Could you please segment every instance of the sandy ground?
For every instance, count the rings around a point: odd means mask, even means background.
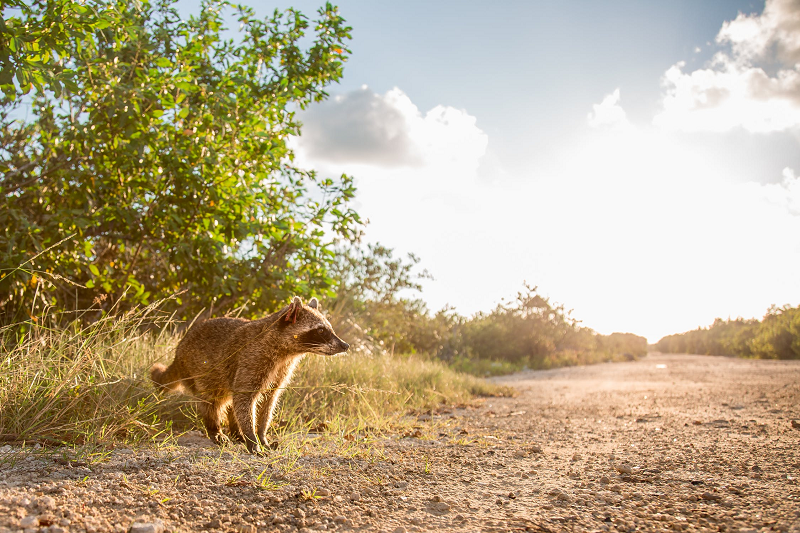
[[[639,361],[524,373],[497,380],[518,390],[515,398],[491,398],[469,408],[448,408],[418,417],[409,433],[374,439],[359,434],[334,441],[309,435],[309,443],[292,453],[256,458],[237,448],[220,450],[198,435],[183,437],[180,446],[119,451],[74,459],[66,450],[38,450],[31,453],[12,446],[0,447],[0,531],[132,531],[138,533],[176,530],[255,531],[321,530],[406,532],[413,531],[800,531],[800,362],[755,361],[716,357],[651,355]]]

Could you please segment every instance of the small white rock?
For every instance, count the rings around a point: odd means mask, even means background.
[[[129,533],[163,533],[165,529],[164,523],[160,520],[155,520],[152,522],[135,522],[130,526]]]
[[[631,474],[633,471],[632,467],[628,465],[624,464],[618,464],[620,465],[615,465],[615,469],[619,472],[623,474]]]
[[[38,527],[39,525],[39,520],[37,516],[29,515],[20,520],[20,527],[25,529],[29,528]]]
[[[55,509],[56,505],[56,500],[49,496],[45,496],[37,499],[37,505],[40,509],[44,509],[49,510]]]

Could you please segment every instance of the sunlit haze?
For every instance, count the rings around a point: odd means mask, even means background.
[[[301,114],[305,132],[295,143],[299,164],[326,173],[346,173],[357,177],[357,211],[369,221],[365,240],[416,254],[435,279],[425,282],[422,297],[433,311],[449,304],[464,315],[490,310],[529,283],[569,309],[585,325],[603,333],[622,331],[644,335],[653,343],[663,336],[710,324],[717,317],[762,317],[770,304],[800,304],[800,25],[800,2],[793,0],[758,1],[650,2],[631,1],[531,3],[406,2],[395,4],[343,1],[338,6],[353,29],[352,53],[341,84],[330,88],[331,98]],[[302,12],[314,13],[313,2],[293,2]]]

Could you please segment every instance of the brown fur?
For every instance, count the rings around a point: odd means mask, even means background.
[[[230,435],[243,440],[251,452],[266,443],[266,432],[271,422],[278,400],[290,381],[294,369],[306,354],[333,355],[346,351],[350,346],[336,336],[327,320],[317,309],[317,302],[315,298],[306,305],[296,296],[292,303],[278,312],[259,320],[252,321],[235,318],[218,318],[205,321],[192,327],[177,346],[175,358],[170,367],[156,363],[151,369],[151,379],[164,391],[186,390],[200,399],[200,412],[209,436],[217,441],[221,439],[221,417],[227,412]]]

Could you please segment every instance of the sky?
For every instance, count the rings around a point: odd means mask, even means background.
[[[527,281],[598,333],[633,332],[655,342],[662,336],[709,325],[716,318],[762,318],[769,306],[800,303],[800,0],[739,1],[727,0],[505,2],[429,1],[384,2],[343,0],[338,9],[353,28],[352,52],[340,83],[329,88],[330,98],[302,113],[303,135],[293,141],[299,165],[333,175],[344,172],[357,178],[356,210],[369,221],[364,238],[416,256],[435,279],[424,281],[422,297],[434,311],[448,305],[468,316],[513,298]],[[290,5],[313,15],[319,2],[250,3],[261,15]]]

